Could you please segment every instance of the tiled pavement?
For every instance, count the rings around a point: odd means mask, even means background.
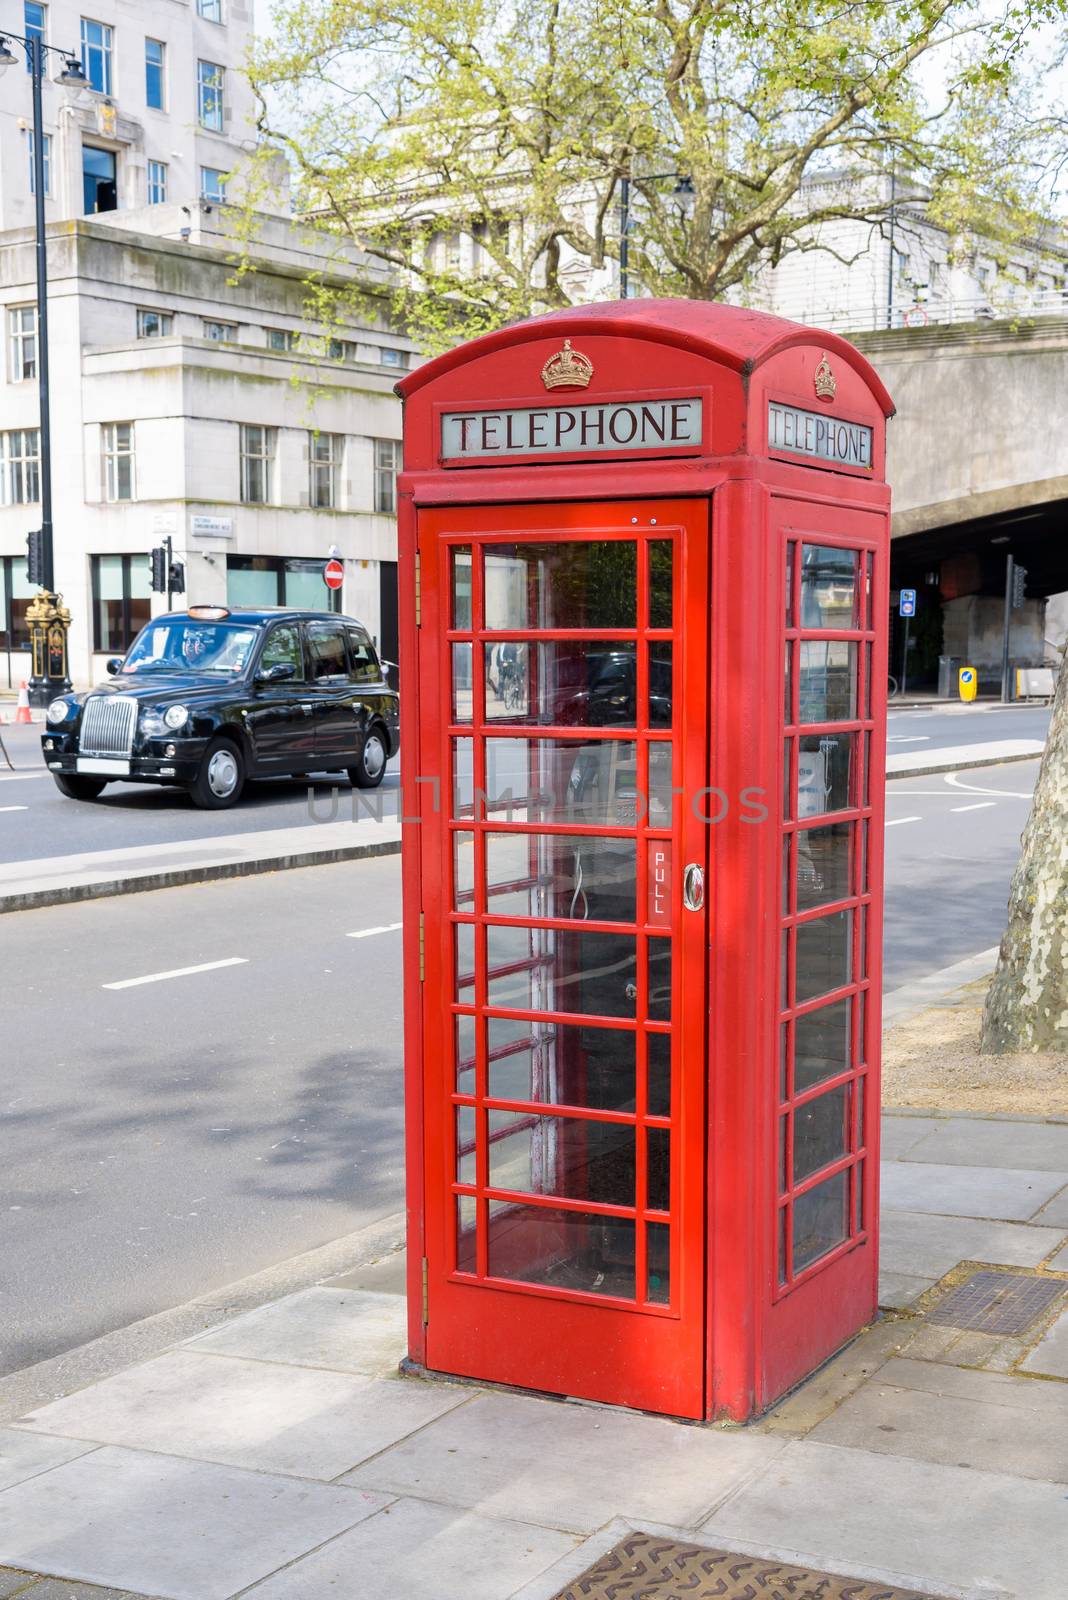
[[[404,1600],[549,1600],[630,1529],[669,1530],[688,1540],[948,1596],[1064,1600],[1068,1542],[1068,1297],[1024,1336],[1005,1337],[932,1324],[922,1314],[940,1280],[963,1277],[962,1261],[1063,1273],[1068,1296],[1068,1122],[897,1114],[886,1118],[882,1301],[897,1309],[757,1425],[746,1429],[697,1428],[620,1411],[396,1377],[405,1323],[396,1264],[295,1294],[45,1407],[0,1432],[0,1600],[115,1600],[114,1591],[174,1600],[319,1600],[324,1593]]]

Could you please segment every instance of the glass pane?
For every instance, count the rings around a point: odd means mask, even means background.
[[[647,1087],[648,1115],[669,1116],[671,1112],[671,1034],[649,1032],[647,1036]]]
[[[670,1130],[665,1128],[647,1128],[647,1162],[646,1195],[648,1210],[670,1211]]]
[[[485,741],[487,806],[490,813],[518,822],[578,823],[605,826],[634,826],[638,785],[635,742],[611,739],[594,741],[489,738]]]
[[[470,1014],[457,1014],[455,1018],[455,1042],[457,1069],[456,1084],[457,1092],[471,1094],[475,1093],[475,1083],[476,1017]]]
[[[636,584],[636,544],[632,541],[565,541],[549,544],[494,545],[485,547],[485,627],[492,630],[634,628],[637,623]]]
[[[658,1304],[670,1304],[670,1229],[667,1223],[646,1223],[647,1270],[647,1301]]]
[[[862,1076],[856,1080],[857,1118],[855,1148],[863,1148],[866,1144],[865,1116],[866,1090],[867,1076]]]
[[[802,641],[800,645],[799,687],[800,693],[799,717],[802,723],[820,723],[855,719],[857,712],[857,645],[853,642],[831,640],[827,641]]]
[[[489,1111],[489,1185],[495,1188],[626,1206],[635,1204],[635,1126],[559,1116],[521,1115],[504,1111]]]
[[[622,1017],[635,1016],[636,954],[634,936],[568,930],[487,928],[489,1003],[498,1007],[535,1011],[556,1011]],[[528,955],[520,961],[516,959],[515,934],[529,940]]]
[[[475,1123],[475,1108],[467,1106],[457,1106],[456,1111],[456,1173],[457,1181],[473,1186],[476,1184]]]
[[[470,547],[455,547],[451,553],[451,627],[456,630],[469,630],[472,626],[472,559]]]
[[[800,912],[849,897],[852,891],[853,825],[847,822],[798,830],[796,837],[796,910]]]
[[[95,558],[98,583],[98,595],[101,600],[123,600],[123,557],[119,555],[106,555]],[[144,564],[147,571],[147,559]]]
[[[796,1274],[840,1243],[848,1236],[848,1172],[842,1171],[797,1198],[793,1208],[793,1269]]]
[[[468,736],[452,739],[453,771],[452,789],[453,787],[452,812],[454,817],[471,816],[474,812],[473,741]]]
[[[670,742],[658,741],[648,744],[649,760],[649,789],[646,807],[642,808],[639,801],[639,810],[643,810],[650,828],[669,828],[672,824],[673,802],[673,747]]]
[[[785,625],[788,629],[794,626],[794,569],[795,545],[794,541],[789,541],[786,546],[785,608]]]
[[[549,1104],[576,1105],[596,1109],[633,1112],[635,1105],[636,1061],[636,1035],[628,1031],[564,1024],[492,1018],[488,1019],[489,1098]]]
[[[636,841],[583,835],[493,834],[486,835],[487,910],[491,915],[624,922],[635,921]]]
[[[851,801],[850,775],[856,736],[852,734],[828,734],[824,735],[802,735],[799,740],[798,773],[798,820],[849,808]]]
[[[672,947],[670,938],[650,938],[648,944],[648,1019],[652,1021],[667,1022],[671,1021],[672,975]]]
[[[649,543],[649,627],[654,628],[671,628],[673,624],[673,543],[669,540],[656,540]]]
[[[672,723],[673,691],[673,647],[669,641],[652,641],[648,646],[649,692],[648,724],[652,727],[670,727]]]
[[[492,1276],[511,1281],[529,1282],[563,1290],[633,1299],[635,1292],[635,1223],[630,1219],[493,1201],[489,1205],[489,1271]]]
[[[794,720],[793,703],[793,674],[792,670],[794,647],[792,641],[786,641],[784,649],[784,721],[787,726],[792,725]]]
[[[795,1004],[800,1004],[848,984],[851,978],[852,911],[844,911],[797,925],[796,933],[796,959]]]
[[[802,547],[801,600],[801,628],[849,629],[859,625],[857,572],[859,559],[858,552],[834,547],[806,544]]]
[[[279,589],[277,569],[247,569],[228,564],[227,573],[227,605],[233,608],[256,608],[279,604]],[[320,578],[320,592],[323,587]]]
[[[453,722],[459,724],[472,722],[473,688],[472,672],[473,646],[470,642],[454,642],[451,647],[451,709]]]
[[[862,1158],[857,1164],[855,1171],[855,1204],[854,1233],[860,1233],[864,1228],[864,1206],[863,1199],[865,1162]]]
[[[796,741],[792,739],[785,739],[783,753],[783,819],[787,821],[793,820],[795,813],[794,796],[793,747]]]
[[[474,1197],[466,1195],[457,1195],[456,1199],[457,1261],[457,1271],[475,1274],[477,1269],[476,1244],[476,1230],[477,1202]]]
[[[629,643],[554,640],[528,643],[507,641],[484,646],[487,721],[563,726],[593,726],[634,725],[636,721],[636,645]]]
[[[869,550],[865,557],[865,569],[866,573],[865,582],[866,601],[865,610],[865,625],[868,629],[872,626],[873,582],[873,554]]]
[[[457,993],[455,998],[462,999],[468,1004],[472,1003],[473,997],[469,991],[474,983],[475,959],[475,925],[468,923],[457,923],[454,930],[455,966]]]
[[[801,1093],[822,1081],[849,1069],[851,1000],[845,999],[794,1019],[794,1094]]]
[[[793,1178],[796,1184],[821,1168],[841,1158],[848,1151],[848,1135],[846,1123],[846,1111],[848,1103],[848,1087],[843,1085],[795,1108],[794,1116]]]
[[[469,912],[473,909],[474,895],[474,864],[475,836],[472,832],[453,832],[454,885],[453,908]]]

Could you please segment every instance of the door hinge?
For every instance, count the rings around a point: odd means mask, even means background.
[[[424,1326],[428,1325],[429,1317],[428,1276],[428,1259],[424,1256],[422,1260],[422,1321]]]
[[[421,626],[421,554],[417,551],[415,555],[415,622],[417,627]]]
[[[425,979],[425,915],[420,912],[419,919],[419,978],[422,983]]]

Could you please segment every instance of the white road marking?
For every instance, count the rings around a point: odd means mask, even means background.
[[[1034,791],[1022,792],[1002,790],[963,782],[957,773],[948,773],[944,775],[945,783],[954,788],[967,792],[1011,798],[1032,800]]]
[[[896,742],[900,743],[921,742],[929,742],[931,736],[916,736],[888,735],[887,743],[891,743]]]
[[[17,772],[0,772],[0,783],[5,782],[36,780],[50,776],[49,771]]]
[[[248,958],[239,958],[235,957],[198,965],[165,971],[101,985],[104,989],[119,990],[142,985],[248,963]]]
[[[348,933],[346,937],[358,939],[391,932],[401,929],[403,925],[400,921],[392,924],[369,928]]]
[[[888,827],[905,823],[917,822],[924,819],[916,815],[901,818],[891,819],[886,821],[885,826]]]
[[[996,801],[989,800],[951,808],[951,812],[960,813],[995,807]]]
[[[8,812],[25,811],[29,809],[26,805],[11,805],[9,806],[0,806],[0,812]]]

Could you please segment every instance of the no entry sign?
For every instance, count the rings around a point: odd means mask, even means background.
[[[329,589],[336,590],[341,589],[344,578],[344,568],[342,562],[336,559],[330,559],[325,565],[323,571],[324,582]]]

